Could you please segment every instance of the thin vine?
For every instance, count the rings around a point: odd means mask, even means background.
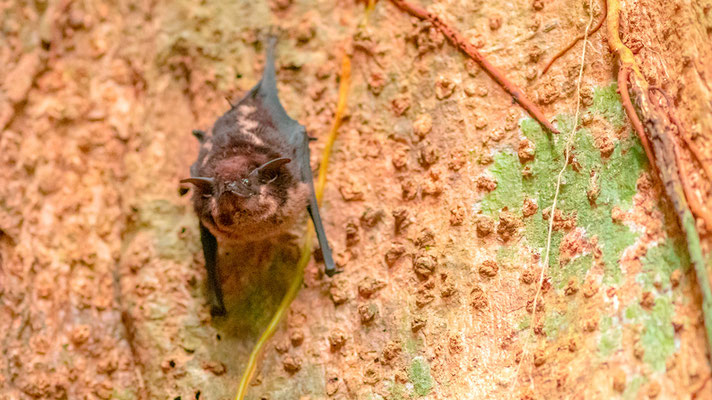
[[[563,165],[557,176],[555,191],[548,223],[547,239],[544,259],[539,278],[536,292],[532,305],[532,330],[533,330],[538,300],[541,294],[545,276],[548,269],[551,247],[554,219],[563,176],[568,164],[573,140],[578,124],[581,104],[580,99],[581,85],[585,64],[586,47],[589,35],[589,31],[593,22],[593,12],[592,8],[593,0],[589,0],[589,5],[590,17],[583,36],[583,46],[580,59],[580,65],[579,72],[576,84],[576,107],[571,130],[565,140]],[[528,353],[528,346],[525,344],[520,362],[517,368],[513,387],[515,388],[520,367],[523,363]]]
[[[402,10],[417,18],[430,22],[434,28],[438,30],[456,47],[477,63],[501,87],[526,111],[545,128],[554,133],[559,133],[557,129],[551,124],[544,114],[525,94],[519,87],[511,82],[497,67],[492,64],[459,32],[453,28],[440,17],[416,5],[404,0],[391,0],[392,3]]]
[[[573,40],[567,46],[561,50],[555,55],[552,58],[545,66],[539,76],[543,76],[549,70],[556,60],[557,60],[561,57],[572,48],[580,41],[584,39],[586,36],[590,36],[597,32],[601,27],[605,21],[607,15],[606,6],[606,2],[607,1],[603,0],[602,14],[599,20],[595,26],[591,29],[590,33],[585,33],[578,36]]]

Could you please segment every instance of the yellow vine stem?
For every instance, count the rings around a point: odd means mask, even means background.
[[[368,25],[370,15],[374,8],[376,3],[376,0],[368,0],[365,13],[362,21],[361,24],[362,27]]]
[[[236,400],[242,400],[245,396],[257,365],[257,361],[261,353],[268,341],[275,332],[281,320],[299,291],[303,278],[303,271],[311,256],[311,243],[313,236],[313,229],[310,225],[305,236],[305,243],[302,247],[300,258],[298,262],[294,281],[290,285],[287,292],[264,332],[260,337],[252,351],[248,360],[247,365],[239,384]]]
[[[338,130],[341,125],[346,107],[347,97],[350,83],[351,69],[351,63],[350,58],[346,53],[342,58],[342,64],[338,99],[337,106],[334,117],[334,121],[324,149],[316,187],[316,192],[317,200],[320,201],[324,187],[326,183],[327,174],[327,170],[326,166],[328,165],[332,149],[337,136]]]
[[[621,5],[619,0],[607,0],[607,5],[608,9],[607,14],[607,26],[609,47],[613,51],[618,54],[622,66],[627,66],[631,68],[638,80],[642,82],[643,88],[647,90],[648,85],[643,76],[640,70],[632,52],[628,47],[624,45],[619,36],[619,29]]]
[[[290,285],[283,299],[264,332],[258,340],[249,357],[245,370],[239,383],[236,400],[243,400],[247,392],[249,384],[254,374],[258,360],[266,344],[276,331],[280,322],[298,293],[303,281],[303,272],[311,257],[311,249],[314,232],[313,226],[310,225],[305,236],[294,280]],[[315,189],[315,194],[320,205],[326,181],[327,171],[331,152],[340,127],[346,106],[346,102],[350,84],[351,64],[349,54],[344,54],[342,61],[342,66],[337,107],[333,123],[323,152],[321,164],[319,170],[319,177]]]

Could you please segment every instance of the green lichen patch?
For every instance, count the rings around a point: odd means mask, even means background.
[[[390,395],[390,399],[395,400],[403,400],[409,397],[407,394],[407,391],[405,385],[398,383],[394,381],[386,381],[385,385]]]
[[[606,87],[594,88],[593,104],[591,110],[601,115],[617,128],[622,127],[625,120],[625,117],[620,96],[618,92],[618,87],[616,83],[613,83]]]
[[[687,271],[690,267],[690,259],[685,244],[682,240],[674,240],[669,238],[664,242],[649,248],[645,256],[642,260],[643,268],[642,273],[638,276],[637,281],[641,283],[646,290],[652,290],[654,283],[658,283],[662,291],[671,288],[670,277],[674,270],[678,269],[683,273]]]
[[[410,333],[410,328],[403,331],[407,333],[407,338],[403,343],[403,347],[407,354],[413,355],[417,353],[419,348],[423,347],[423,344],[420,338],[414,337]]]
[[[622,328],[619,322],[615,320],[610,316],[603,316],[599,324],[600,337],[598,344],[598,349],[599,353],[602,357],[606,358],[613,354],[618,349],[621,347],[622,332]]]
[[[642,376],[636,376],[628,383],[622,395],[622,399],[627,400],[631,400],[636,399],[641,387],[647,382],[646,378]]]
[[[531,326],[531,316],[528,314],[518,321],[517,326],[517,330],[520,331],[527,329]]]
[[[573,162],[564,171],[557,206],[565,216],[576,217],[576,225],[585,230],[587,239],[597,238],[601,249],[606,270],[606,276],[609,281],[617,282],[620,277],[618,262],[623,250],[634,243],[636,235],[627,226],[614,222],[611,216],[612,207],[629,208],[634,194],[637,180],[644,167],[644,163],[639,145],[634,138],[629,137],[618,142],[607,162],[603,160],[598,149],[594,146],[592,137],[588,131],[580,130],[575,133],[572,148]],[[562,274],[560,282],[566,282],[573,271],[577,270],[563,265],[559,267],[555,263],[554,272]],[[591,266],[585,258],[578,262],[579,271]],[[541,197],[541,208],[549,207],[548,197]],[[544,181],[537,181],[535,176],[532,185],[544,185]],[[561,154],[558,159],[564,159]]]
[[[421,355],[413,359],[408,370],[408,377],[413,386],[415,393],[420,396],[424,396],[428,394],[432,388],[433,384],[429,365]]]
[[[626,208],[630,207],[632,198],[636,192],[636,182],[643,168],[647,163],[643,150],[636,137],[629,137],[627,140],[618,142],[609,161],[601,171],[600,185],[601,191],[597,202],[609,205],[617,204],[625,206]]]
[[[643,325],[643,330],[640,336],[640,343],[644,350],[643,361],[650,365],[656,372],[664,372],[667,358],[675,352],[674,331],[672,324],[673,306],[669,296],[658,296],[655,300],[655,304],[651,310],[645,310],[638,304],[632,305],[626,309],[626,322]]]
[[[567,263],[565,267],[560,270],[560,273],[553,277],[552,280],[555,286],[559,289],[561,289],[567,285],[571,277],[575,278],[577,282],[583,282],[586,275],[589,270],[593,265],[593,257],[590,253],[577,257]]]
[[[608,284],[619,282],[621,275],[618,262],[624,250],[635,242],[636,233],[623,224],[613,221],[611,214],[614,206],[625,210],[631,207],[637,180],[646,165],[645,155],[636,137],[629,136],[617,142],[611,155],[605,160],[595,145],[592,135],[584,128],[574,133],[571,145],[571,160],[562,174],[557,207],[567,218],[575,219],[576,225],[585,231],[585,240],[589,241],[595,238],[601,251]],[[548,136],[535,120],[528,118],[521,122],[522,134],[534,144],[535,152],[533,160],[522,166],[517,156],[508,151],[496,154],[490,171],[497,181],[497,187],[483,198],[480,207],[483,213],[495,216],[505,208],[520,215],[524,198],[534,199],[538,206],[537,213],[525,219],[525,239],[529,246],[542,252],[547,245],[548,221],[543,218],[543,212],[553,204],[558,177],[564,159],[565,135]],[[552,233],[549,273],[559,289],[572,277],[583,278],[593,262],[592,257],[577,257],[560,264],[558,248],[565,233],[557,230]],[[570,117],[559,116],[560,125],[570,129],[572,122]]]
[[[523,201],[523,196],[521,172],[521,167],[519,161],[518,156],[509,152],[502,152],[494,155],[494,163],[490,170],[497,181],[497,188],[486,195],[481,204],[481,210],[487,214],[493,215],[505,208],[512,212],[520,214]]]
[[[530,169],[530,176],[522,181],[525,192],[531,197],[537,199],[540,210],[550,206],[553,202],[557,179],[557,175],[561,167],[560,155],[564,153],[561,148],[562,140],[560,140],[560,135],[553,137],[553,142],[534,119],[528,118],[521,122],[520,127],[523,135],[533,143],[535,147],[535,153],[534,160],[527,164]]]
[[[501,265],[509,265],[518,262],[520,259],[519,248],[515,246],[501,246],[497,251],[496,257],[496,261]]]
[[[159,257],[174,260],[180,262],[191,259],[194,252],[198,251],[197,240],[191,240],[190,236],[194,234],[196,230],[197,222],[191,213],[186,212],[185,208],[164,199],[157,199],[144,202],[138,206],[136,226],[136,230],[143,229],[151,231],[155,248]]]
[[[547,339],[552,340],[556,339],[558,337],[559,333],[567,329],[570,320],[565,313],[561,313],[556,311],[552,311],[545,317],[543,329],[546,335]]]

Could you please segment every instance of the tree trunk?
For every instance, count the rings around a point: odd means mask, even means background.
[[[712,399],[709,358],[699,286],[672,203],[625,115],[616,84],[618,58],[609,51],[605,27],[588,37],[581,80],[581,41],[540,77],[539,73],[550,58],[601,16],[604,5],[595,0],[438,1],[419,4],[457,29],[554,121],[560,134],[545,132],[491,77],[449,43],[439,30],[382,0],[367,18],[363,2],[303,0],[103,3],[61,0],[48,3],[2,3],[0,117],[0,314],[1,326],[0,398],[233,399],[249,353],[293,279],[306,218],[295,228],[292,240],[221,249],[222,282],[227,295],[228,317],[210,318],[198,225],[188,197],[179,195],[179,179],[186,177],[199,149],[190,129],[210,130],[212,122],[259,80],[264,60],[263,38],[278,26],[277,62],[280,97],[288,113],[318,139],[312,143],[312,165],[316,168],[335,112],[342,55],[351,57],[352,71],[346,118],[332,156],[321,215],[342,274],[328,279],[317,260],[307,266],[301,291],[261,357],[247,399],[369,399],[648,398]],[[712,1],[624,0],[620,28],[623,43],[632,50],[647,82],[666,91],[680,120],[678,143],[685,136],[699,154],[698,161],[685,149],[678,166],[702,206],[712,205],[712,178],[703,170],[712,164]],[[709,268],[711,228],[699,217],[696,227]],[[578,129],[572,134],[577,101],[580,105]]]

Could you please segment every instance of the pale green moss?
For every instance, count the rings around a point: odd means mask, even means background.
[[[494,163],[490,170],[494,176],[497,182],[497,186],[495,190],[486,195],[481,204],[481,209],[484,213],[497,216],[496,213],[505,208],[515,213],[520,214],[523,201],[521,170],[520,164],[517,155],[507,152],[502,152],[494,155]]]
[[[563,288],[567,285],[570,278],[575,278],[578,283],[582,283],[588,271],[593,265],[593,257],[590,253],[577,257],[566,264],[565,269],[560,270],[560,273],[552,277],[554,285],[559,289]]]
[[[629,135],[616,142],[610,155],[603,157],[590,132],[580,128],[572,137],[571,155],[574,161],[564,169],[558,198],[557,207],[567,218],[575,219],[576,227],[581,229],[586,241],[597,240],[604,267],[604,283],[617,284],[623,276],[618,263],[625,249],[634,244],[638,233],[612,219],[613,208],[630,209],[633,197],[637,191],[637,180],[648,165],[640,143],[635,136]],[[563,163],[566,135],[548,135],[537,122],[530,118],[521,120],[521,133],[534,144],[534,159],[523,165],[511,151],[504,151],[494,155],[494,162],[490,171],[497,181],[497,188],[485,196],[480,205],[481,212],[495,216],[505,208],[520,216],[524,199],[528,198],[537,202],[538,210],[534,215],[524,218],[524,244],[543,254],[547,241],[548,221],[543,218],[542,211],[552,206],[555,193],[557,178]],[[636,322],[644,325],[644,332],[641,337],[644,347],[658,347],[646,352],[645,361],[658,370],[674,350],[670,336],[671,305],[669,299],[662,297],[651,311],[629,309]],[[552,232],[549,273],[555,288],[562,289],[572,277],[582,283],[595,260],[591,253],[578,254],[573,259],[560,261],[559,247],[566,232],[556,231]],[[596,89],[592,111],[604,117],[615,126],[622,126],[624,116],[615,85]],[[601,335],[598,342],[598,350],[601,356],[608,357],[621,347],[623,327],[611,317],[607,316],[600,321]],[[550,312],[544,322],[544,330],[548,338],[555,339],[571,324],[571,317],[576,314],[574,310],[566,313]],[[651,262],[665,261],[666,275],[683,264],[674,260],[683,256],[667,247],[649,253]],[[573,122],[571,116],[561,115],[557,118],[561,132],[570,132]],[[509,246],[500,248],[496,255],[499,262],[506,261],[511,257]],[[530,326],[530,319],[526,317],[517,324],[519,331]]]
[[[531,326],[531,316],[527,313],[517,324],[517,330],[521,331],[527,329]]]
[[[652,290],[656,293],[654,283],[659,283],[662,294],[657,296],[652,310],[645,310],[637,304],[630,306],[626,311],[626,317],[631,323],[642,324],[644,328],[640,338],[640,342],[645,352],[643,360],[651,366],[655,371],[664,371],[666,361],[676,350],[674,340],[674,330],[672,326],[672,319],[674,312],[672,301],[672,293],[668,291],[671,287],[670,276],[675,269],[679,269],[684,272],[690,269],[690,260],[684,244],[681,240],[667,239],[665,242],[650,248],[642,260],[643,270],[637,279],[646,290]]]
[[[622,329],[620,324],[615,321],[611,316],[603,316],[599,324],[600,336],[598,346],[599,353],[602,357],[606,358],[613,354],[613,352],[620,348],[622,336]]]
[[[403,347],[407,354],[413,355],[417,353],[419,348],[422,347],[422,343],[420,339],[414,337],[410,334],[410,330],[408,327],[407,332],[408,337],[404,342]]]
[[[675,352],[674,331],[672,324],[673,306],[671,301],[668,296],[658,296],[655,300],[655,304],[651,310],[645,310],[641,308],[639,304],[632,305],[626,309],[626,317],[631,323],[643,325],[643,330],[640,337],[640,343],[644,350],[643,360],[653,368],[656,372],[664,372],[667,358]]]
[[[642,149],[636,138],[630,136],[618,142],[608,160],[603,159],[588,130],[582,129],[574,133],[572,153],[577,163],[576,168],[569,166],[564,170],[557,206],[565,215],[576,218],[577,225],[585,230],[588,238],[597,237],[606,269],[606,281],[617,282],[620,278],[618,263],[623,250],[634,243],[636,236],[628,227],[614,222],[611,217],[612,207],[629,208],[636,189],[636,182],[646,163]],[[553,203],[557,178],[563,157],[563,139],[557,136],[553,144],[538,124],[533,119],[524,119],[521,124],[522,134],[535,144],[535,159],[528,164],[532,176],[521,180],[525,196],[536,199],[539,209],[536,214],[526,220],[526,238],[529,245],[540,249],[545,246],[548,225],[540,213]],[[550,273],[560,288],[572,276],[582,277],[591,265],[587,258],[573,260],[576,264],[572,266],[559,265],[557,251],[552,251],[550,257]],[[553,232],[551,249],[557,249],[562,236],[561,232]],[[596,188],[601,189],[592,204],[588,192],[594,193]],[[561,125],[565,126],[571,122],[560,116]],[[511,183],[507,187],[517,187]]]
[[[385,383],[388,391],[390,395],[390,400],[403,400],[408,398],[405,385],[392,381],[388,381]]]
[[[637,376],[632,379],[627,385],[622,395],[622,399],[627,400],[632,400],[637,398],[637,395],[641,387],[647,382],[646,378],[641,376]]]
[[[617,128],[622,127],[625,120],[625,117],[620,96],[617,90],[618,88],[616,83],[612,83],[610,86],[595,88],[594,92],[593,103],[591,110],[601,115]]]
[[[496,257],[496,261],[501,265],[511,264],[518,262],[520,258],[519,253],[519,249],[515,246],[501,246],[497,251]]]
[[[175,260],[180,262],[191,259],[194,253],[199,250],[198,240],[194,240],[197,236],[197,219],[183,207],[164,199],[143,202],[138,208],[137,215],[137,228],[150,230],[158,257]]]
[[[419,356],[413,359],[408,371],[409,380],[413,385],[415,393],[420,396],[424,396],[428,394],[432,388],[433,384],[430,372],[430,367],[423,357]]]
[[[684,242],[668,238],[665,242],[650,248],[642,260],[643,268],[642,272],[638,277],[637,281],[641,283],[646,290],[652,290],[654,283],[658,282],[663,290],[671,288],[670,277],[673,271],[677,269],[684,273],[690,269],[690,259]]]
[[[674,331],[672,324],[673,308],[672,304],[669,298],[665,297],[660,297],[656,299],[656,303],[645,322],[645,329],[641,337],[641,342],[645,350],[645,354],[643,360],[649,364],[656,370],[661,372],[665,370],[666,359],[675,352]]]
[[[552,340],[556,339],[560,332],[564,331],[569,325],[569,317],[564,313],[560,313],[555,311],[551,311],[546,317],[544,323],[543,330],[546,335],[547,339]]]

